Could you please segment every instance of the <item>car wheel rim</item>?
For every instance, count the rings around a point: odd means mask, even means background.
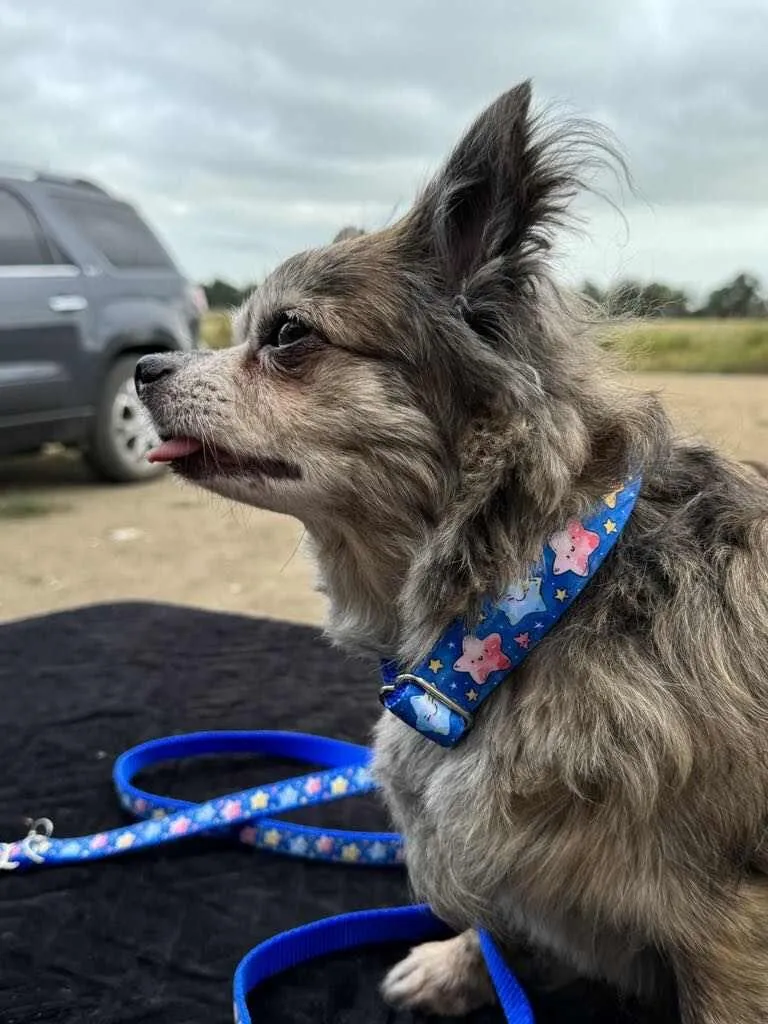
[[[153,446],[157,445],[159,440],[148,416],[138,397],[133,379],[129,378],[121,386],[116,394],[112,409],[112,434],[116,448],[120,456],[126,463],[149,470],[149,465],[146,461],[146,455]]]

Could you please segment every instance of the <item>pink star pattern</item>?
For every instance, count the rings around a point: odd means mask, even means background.
[[[250,845],[255,845],[256,837],[257,833],[255,828],[251,826],[247,826],[240,831],[239,838],[243,843]]]
[[[320,779],[316,777],[308,779],[304,787],[305,791],[308,796],[313,796],[319,793],[322,788],[322,783]]]
[[[239,801],[227,800],[222,809],[222,816],[225,820],[230,821],[238,817],[242,812],[241,803]]]
[[[500,633],[493,633],[482,639],[469,635],[464,637],[462,641],[463,653],[455,662],[453,667],[455,671],[468,673],[476,685],[483,685],[491,673],[495,671],[509,668],[511,663],[503,651]]]

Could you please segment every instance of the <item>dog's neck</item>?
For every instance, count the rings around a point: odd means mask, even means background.
[[[429,542],[429,537],[409,531],[400,522],[396,531],[381,524],[365,523],[352,528],[347,524],[320,523],[307,526],[310,548],[319,570],[318,590],[327,596],[330,607],[325,631],[334,644],[353,654],[397,659],[403,664],[424,653],[457,614],[465,614],[470,618],[479,612],[483,599],[497,587],[499,591],[516,579],[522,579],[541,551],[547,535],[562,525],[566,517],[580,515],[592,502],[584,494],[574,491],[559,507],[540,519],[535,529],[530,521],[516,543],[510,540],[498,557],[498,578],[484,586],[478,580],[470,581],[465,591],[440,594],[440,579],[435,580],[427,587],[421,587],[419,566]],[[409,596],[412,604],[415,594],[417,614],[408,614]],[[434,598],[417,596],[429,592]]]
[[[381,544],[382,534],[377,534],[378,543],[372,544],[366,539],[367,529],[356,530],[324,523],[308,529],[309,544],[319,571],[318,590],[328,597],[330,608],[325,630],[332,642],[350,653],[380,657],[397,650],[401,631],[399,610],[401,593],[412,561],[413,543],[409,538],[394,538],[390,544]]]

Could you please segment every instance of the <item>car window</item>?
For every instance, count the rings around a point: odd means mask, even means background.
[[[8,191],[0,188],[0,266],[28,266],[47,265],[53,262],[51,253],[40,228],[32,212],[18,199]]]
[[[121,269],[150,268],[173,268],[172,261],[155,236],[131,207],[125,204],[112,202],[97,202],[72,198],[59,198],[55,201],[67,216],[114,267]]]

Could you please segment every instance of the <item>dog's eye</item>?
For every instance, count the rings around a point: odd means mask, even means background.
[[[311,332],[311,328],[300,320],[294,317],[286,316],[274,327],[269,342],[278,348],[286,347],[294,344],[306,338]]]

